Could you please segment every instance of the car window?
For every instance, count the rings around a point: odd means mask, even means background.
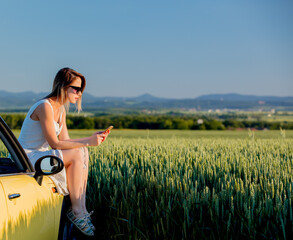
[[[4,135],[0,132],[0,175],[4,174],[8,174],[15,173],[25,172],[25,169],[21,162],[18,158],[9,142],[6,139]]]

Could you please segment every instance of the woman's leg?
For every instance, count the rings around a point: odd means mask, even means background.
[[[66,169],[67,183],[68,189],[73,211],[76,216],[80,218],[84,216],[85,214],[83,208],[84,203],[83,203],[84,181],[84,152],[82,148],[75,148],[77,149],[63,150],[62,149],[63,157],[63,161]]]
[[[88,169],[89,157],[88,150],[85,146],[83,149],[84,149],[84,160],[85,168],[83,170],[84,178],[83,176],[84,182],[83,191],[82,196],[83,210],[85,213],[89,213],[88,212],[86,208],[86,192],[88,176]]]

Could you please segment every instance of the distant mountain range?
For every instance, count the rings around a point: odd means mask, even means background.
[[[83,93],[83,110],[92,110],[92,111],[100,109],[115,108],[144,109],[176,109],[181,108],[198,110],[202,111],[219,109],[221,110],[225,109],[232,110],[257,110],[261,109],[266,110],[274,109],[278,110],[293,111],[293,97],[260,96],[235,94],[215,94],[203,95],[197,98],[173,99],[161,98],[146,94],[136,97],[96,97],[87,93]],[[11,110],[26,110],[31,106],[39,99],[45,97],[48,93],[21,92],[15,93],[4,91],[0,91],[0,111]]]

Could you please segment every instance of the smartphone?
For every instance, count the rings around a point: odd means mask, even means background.
[[[103,133],[107,133],[109,131],[114,127],[112,125],[108,127]]]

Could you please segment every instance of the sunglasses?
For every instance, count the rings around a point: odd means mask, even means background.
[[[81,87],[73,86],[68,86],[71,87],[73,89],[75,94],[78,94],[79,92],[82,93],[82,88]]]

